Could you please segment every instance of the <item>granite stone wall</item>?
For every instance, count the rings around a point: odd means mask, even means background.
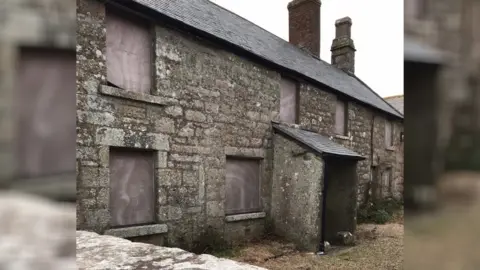
[[[107,85],[105,53],[106,49],[105,6],[98,1],[90,0],[80,0],[77,12],[77,121],[78,207],[78,229],[100,232],[110,229],[108,203],[109,193],[108,146],[119,146],[153,150],[157,152],[156,175],[157,215],[156,223],[169,229],[160,229],[168,244],[192,249],[206,232],[213,228],[226,242],[233,243],[260,237],[263,233],[266,216],[270,214],[271,205],[273,170],[273,150],[271,121],[278,121],[281,73],[233,53],[211,42],[163,24],[155,25],[154,86],[150,94],[138,94],[117,89]],[[263,212],[226,217],[224,208],[225,194],[226,156],[237,156],[261,159],[261,197]],[[333,136],[334,105],[335,95],[302,83],[300,89],[300,123],[302,127],[317,130],[324,135]],[[352,138],[334,139],[362,154],[370,156],[371,116],[381,114],[359,104],[352,103],[349,115]],[[370,181],[370,159],[358,166],[361,181]],[[139,236],[147,233],[141,228],[136,228]],[[386,153],[385,147],[380,147],[377,152]],[[384,130],[374,137],[383,138]]]
[[[387,148],[385,142],[385,124],[388,118],[384,114],[353,101],[348,102],[348,117],[347,124],[348,136],[341,136],[335,135],[335,102],[337,98],[333,93],[303,83],[300,88],[300,119],[299,124],[303,128],[315,131],[327,137],[332,137],[333,141],[357,152],[367,159],[358,162],[357,169],[359,178],[358,201],[359,203],[363,202],[368,191],[375,181],[379,183],[379,177],[372,177],[372,166],[379,166],[379,174],[389,167],[392,167],[394,174],[394,179],[392,195],[397,198],[401,198],[403,191],[403,142],[401,139],[401,133],[403,133],[403,123],[397,120],[388,119],[393,122],[393,130],[394,134],[393,147]]]
[[[274,167],[272,189],[272,201],[271,216],[275,233],[296,244],[298,248],[312,251],[316,251],[320,242],[321,228],[321,217],[322,193],[324,166],[323,159],[313,152],[303,147],[294,141],[290,140],[279,134],[274,134]]]
[[[261,192],[264,211],[268,212],[269,206],[271,163],[270,121],[278,115],[279,74],[261,67],[232,54],[214,47],[190,35],[160,26],[155,27],[155,59],[156,85],[149,95],[126,92],[107,85],[105,61],[105,7],[97,1],[81,1],[78,12],[78,82],[77,97],[78,143],[77,158],[79,166],[78,187],[78,197],[79,227],[100,232],[110,229],[108,204],[109,192],[108,146],[118,146],[156,150],[158,154],[156,167],[157,197],[157,223],[168,225],[167,239],[168,245],[191,247],[209,227],[220,233],[229,242],[242,241],[263,235],[264,215],[247,216],[248,221],[240,218],[225,220],[224,206],[225,192],[225,164],[227,155],[249,157],[262,159]]]

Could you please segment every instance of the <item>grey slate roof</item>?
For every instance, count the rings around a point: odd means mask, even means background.
[[[444,55],[438,50],[434,48],[413,39],[409,37],[404,37],[404,61],[432,64],[442,64],[444,60]]]
[[[385,97],[384,99],[388,102],[398,111],[403,114],[404,114],[404,96],[402,95],[396,95],[398,96]]]
[[[273,123],[272,125],[274,129],[304,144],[320,154],[326,154],[340,156],[348,157],[358,159],[366,159],[359,154],[343,146],[332,141],[328,138],[317,133],[312,132],[300,129],[294,128],[279,124]]]
[[[347,95],[352,98],[372,106],[397,117],[404,118],[366,85],[355,77],[349,75],[326,62],[313,57],[292,44],[280,38],[249,21],[207,0],[132,0],[165,16],[212,35],[231,44],[238,46],[247,51],[270,62],[301,74]]]

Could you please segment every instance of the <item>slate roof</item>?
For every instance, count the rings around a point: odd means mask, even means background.
[[[342,156],[357,159],[364,159],[366,158],[357,153],[343,146],[332,141],[328,138],[317,133],[312,132],[300,129],[294,128],[279,124],[273,123],[272,125],[275,130],[307,146],[318,153],[324,155],[329,155]]]
[[[365,84],[355,77],[348,74],[324,61],[318,59],[305,52],[294,45],[280,38],[247,20],[207,0],[132,0],[163,15],[227,42],[279,66],[298,73],[320,83],[336,90],[354,99],[367,104],[402,119],[403,117]]]
[[[398,111],[402,114],[404,114],[404,96],[402,95],[397,95],[395,96],[385,97],[384,99],[388,102]]]
[[[432,64],[442,64],[444,60],[444,56],[442,52],[432,47],[422,43],[409,37],[404,37],[404,61]]]

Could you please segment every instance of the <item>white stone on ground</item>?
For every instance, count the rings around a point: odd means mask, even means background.
[[[65,270],[76,269],[75,252],[75,230],[76,224],[75,205],[71,204],[62,204],[56,203],[40,198],[12,192],[1,192],[0,198],[0,269],[5,270]]]

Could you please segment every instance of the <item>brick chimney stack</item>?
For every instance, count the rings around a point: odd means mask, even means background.
[[[336,34],[335,38],[332,43],[331,50],[331,64],[344,71],[354,73],[355,69],[355,51],[356,51],[353,40],[351,38],[351,31],[352,21],[350,17],[345,17],[340,19],[336,20],[335,24],[336,30]]]
[[[318,57],[320,56],[320,10],[321,4],[320,0],[293,0],[288,4],[289,18],[289,42],[299,47],[308,51],[312,54]]]

